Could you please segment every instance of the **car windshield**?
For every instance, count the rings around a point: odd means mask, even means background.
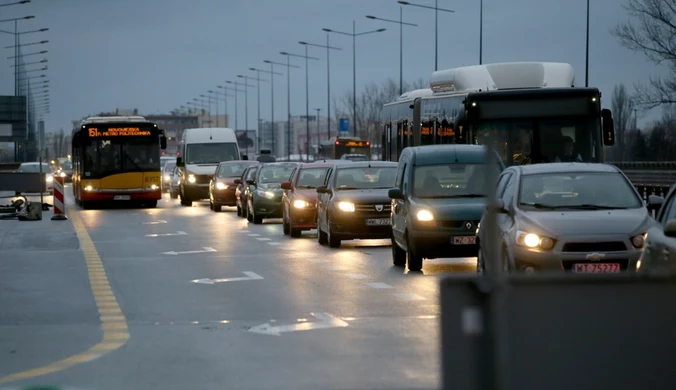
[[[316,188],[324,184],[328,168],[309,168],[303,169],[300,172],[296,187],[301,188]]]
[[[416,166],[414,169],[413,195],[421,198],[443,198],[466,197],[484,197],[486,193],[485,186],[485,166],[482,164],[469,164],[453,163],[447,164]]]
[[[240,159],[236,143],[198,143],[196,144],[188,144],[186,147],[186,154],[185,158],[186,164],[217,164],[224,161],[231,161]]]
[[[174,161],[169,161],[171,162],[166,162],[166,164],[164,166],[164,172],[169,172],[173,171],[174,167],[176,166],[176,162]]]
[[[269,165],[261,168],[258,177],[258,182],[262,184],[271,183],[280,183],[286,181],[288,181],[295,168],[295,165]]]
[[[224,178],[241,177],[244,172],[251,164],[241,163],[230,163],[221,165],[218,171],[218,177]]]
[[[338,190],[363,189],[388,189],[394,187],[397,169],[397,166],[391,167],[372,167],[350,168],[342,168],[338,169],[336,178],[335,187]]]
[[[33,173],[39,173],[40,171],[40,165],[39,163],[35,163],[33,164],[21,164],[18,170],[18,172]],[[45,173],[52,173],[52,170],[48,163],[43,163],[42,166],[42,172]]]
[[[523,208],[537,210],[566,209],[582,209],[586,210],[639,208],[643,206],[643,202],[639,199],[630,183],[619,173],[588,172],[583,173],[553,173],[522,176],[518,205]]]
[[[344,160],[357,161],[368,161],[368,159],[366,155],[362,154],[347,154],[349,155],[344,155],[340,158]]]

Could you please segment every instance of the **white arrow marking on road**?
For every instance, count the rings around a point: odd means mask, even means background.
[[[261,280],[265,278],[253,272],[246,271],[242,273],[248,276],[244,277],[225,278],[217,279],[209,279],[209,278],[193,280],[192,283],[207,284],[211,284],[227,282],[238,281],[257,280]]]
[[[180,252],[174,251],[160,253],[162,254],[169,255],[190,254],[205,253],[212,252],[216,252],[216,249],[209,247],[203,247],[203,250],[185,251]]]
[[[335,317],[328,313],[311,313],[312,316],[320,320],[322,322],[306,322],[290,325],[276,326],[272,326],[268,323],[263,324],[253,327],[247,331],[260,334],[280,336],[282,333],[309,330],[322,329],[340,327],[346,327],[350,324],[340,319]]]
[[[165,224],[168,222],[165,220],[157,220],[159,221],[147,222],[142,223],[145,224],[152,225],[157,224]]]
[[[157,234],[148,234],[144,236],[147,237],[155,237],[168,236],[172,236],[187,235],[187,233],[183,231],[178,231],[175,233]]]

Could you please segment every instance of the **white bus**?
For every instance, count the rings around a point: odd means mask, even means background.
[[[191,206],[193,201],[207,199],[209,198],[209,183],[219,162],[241,160],[236,134],[232,128],[195,128],[184,130],[179,146],[179,154],[176,164],[179,169],[179,193],[182,205]]]

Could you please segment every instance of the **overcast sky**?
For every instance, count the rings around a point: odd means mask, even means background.
[[[47,130],[71,129],[71,120],[93,113],[121,108],[137,108],[143,113],[165,113],[241,74],[254,76],[249,67],[270,68],[263,60],[286,62],[280,51],[302,54],[304,49],[297,41],[325,44],[326,36],[322,28],[351,31],[353,19],[357,21],[357,32],[387,27],[385,32],[357,38],[357,86],[399,75],[399,25],[365,19],[367,14],[398,20],[400,7],[395,0],[34,0],[28,4],[0,8],[0,20],[34,14],[36,19],[20,21],[19,30],[50,29],[47,33],[22,35],[22,44],[47,39],[49,44],[24,48],[25,52],[48,49],[51,111],[45,118]],[[576,85],[584,87],[586,0],[484,0],[484,63],[514,61],[560,61],[572,64],[576,72]],[[608,31],[627,16],[622,8],[623,0],[593,0],[591,13],[590,85],[599,87],[603,91],[604,106],[609,106],[613,86],[621,82],[630,86],[662,71],[640,55],[624,49]],[[439,0],[439,7],[454,9],[455,13],[439,13],[439,69],[477,64],[479,59],[479,0]],[[404,79],[429,78],[434,68],[434,11],[404,6],[404,20],[418,25],[404,30]],[[331,52],[331,88],[337,95],[352,86],[352,44],[350,36],[331,35],[331,44],[344,50]],[[326,51],[310,47],[310,55],[321,58],[310,63],[310,108],[326,108]],[[292,69],[292,115],[305,114],[304,69]],[[286,70],[279,68],[285,75],[275,78],[275,117],[281,118],[286,116]],[[5,77],[0,78],[0,93],[13,94],[11,49],[5,49],[4,63]],[[261,88],[261,108],[263,119],[270,117],[270,83]],[[255,89],[250,89],[249,127],[255,127]],[[5,47],[13,44],[11,34],[1,34]],[[419,4],[434,5],[434,0],[417,0]],[[240,125],[244,117],[244,105],[240,104]],[[12,23],[4,23],[3,29],[12,30]]]

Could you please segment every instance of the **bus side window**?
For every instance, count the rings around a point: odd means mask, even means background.
[[[397,161],[398,159],[398,155],[397,151],[398,145],[398,130],[396,125],[390,127],[390,145],[389,143],[390,151],[390,161]]]

